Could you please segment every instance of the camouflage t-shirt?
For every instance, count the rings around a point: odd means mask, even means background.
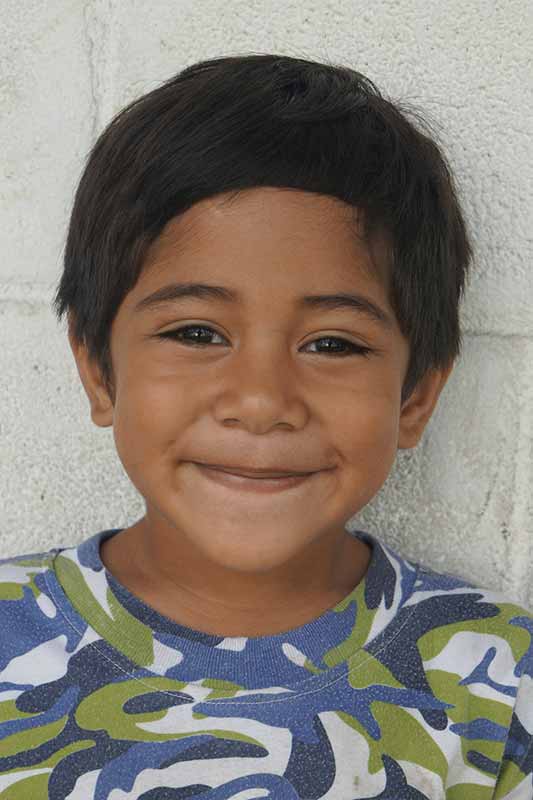
[[[533,614],[498,594],[419,566],[361,530],[354,533],[373,547],[368,574],[342,602],[308,623],[273,636],[229,637],[211,635],[179,625],[135,597],[106,570],[99,556],[99,543],[123,529],[100,531],[76,546],[0,560],[0,800],[126,800],[133,797],[145,800],[228,800],[319,800],[490,800],[531,800],[533,796]]]

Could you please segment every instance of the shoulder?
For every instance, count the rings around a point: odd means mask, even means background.
[[[53,568],[52,562],[55,550],[45,552],[27,553],[0,559],[0,627],[2,634],[0,645],[0,672],[11,659],[31,650],[52,636],[58,615],[57,610],[49,594],[47,583],[48,577]]]
[[[412,586],[412,591],[406,605],[419,607],[432,617],[432,628],[449,628],[449,633],[456,632],[461,628],[476,634],[483,634],[501,637],[510,643],[517,654],[528,650],[533,632],[533,611],[502,591],[475,583],[450,573],[439,572],[418,563],[416,578]]]
[[[26,553],[0,559],[0,600],[22,600],[25,596],[25,590],[29,590],[34,595],[38,595],[41,591],[35,583],[36,576],[52,568],[52,562],[54,550],[35,553]]]
[[[439,572],[418,563],[416,578],[412,586],[412,592],[408,602],[411,606],[430,600],[432,607],[452,608],[456,610],[457,622],[463,616],[465,623],[475,620],[484,620],[484,627],[491,630],[510,633],[509,625],[520,627],[533,633],[533,611],[514,598],[499,590],[475,583],[450,573]],[[441,620],[446,624],[446,616]]]
[[[481,586],[457,576],[418,565],[417,574],[404,611],[411,611],[413,628],[416,632],[417,646],[426,674],[431,673],[435,680],[444,680],[445,675],[457,678],[460,684],[485,697],[514,704],[519,690],[528,694],[533,674],[533,612],[501,591]]]
[[[371,647],[375,649],[385,646],[391,658],[405,658],[407,652],[423,664],[425,669],[448,670],[459,676],[464,669],[472,672],[481,661],[493,676],[495,669],[502,679],[510,679],[510,685],[517,685],[518,679],[524,671],[533,675],[533,611],[520,602],[497,589],[477,584],[473,581],[446,571],[437,570],[406,556],[379,540],[372,540],[380,546],[373,549],[379,553],[379,559],[374,558],[374,570],[380,578],[372,583],[380,590],[371,605],[390,616],[385,630],[372,641]]]

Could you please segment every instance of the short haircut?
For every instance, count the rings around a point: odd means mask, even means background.
[[[459,305],[473,252],[452,172],[428,122],[416,107],[388,100],[368,77],[346,66],[275,54],[249,54],[215,58],[194,63],[121,110],[101,133],[88,156],[75,195],[65,246],[63,271],[52,305],[59,321],[67,310],[74,340],[85,344],[92,359],[97,360],[114,403],[114,375],[110,349],[111,325],[121,303],[139,279],[148,248],[169,221],[207,197],[263,186],[291,188],[333,196],[354,207],[363,223],[362,239],[371,245],[374,234],[386,235],[389,261],[378,270],[387,276],[388,299],[410,348],[409,362],[402,390],[402,406],[427,371],[452,365],[462,348]],[[411,112],[421,128],[407,118]]]

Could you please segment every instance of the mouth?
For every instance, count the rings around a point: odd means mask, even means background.
[[[310,471],[302,471],[300,472],[284,470],[280,468],[274,468],[270,470],[263,470],[251,468],[239,467],[235,467],[197,462],[201,466],[230,474],[253,479],[282,479],[290,477],[314,474]]]
[[[217,468],[195,462],[202,474],[214,483],[233,489],[263,493],[270,493],[298,487],[319,473],[287,474],[280,477],[268,477],[258,474],[252,477],[245,475],[230,472],[225,469]]]

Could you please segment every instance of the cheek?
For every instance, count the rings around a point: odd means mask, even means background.
[[[116,447],[123,463],[128,462],[132,466],[142,461],[146,464],[161,457],[167,447],[175,446],[180,430],[186,428],[189,415],[188,407],[191,403],[191,395],[183,381],[172,380],[145,374],[142,379],[131,376],[128,381],[124,380],[118,384],[113,425]]]
[[[337,414],[339,422],[335,437],[344,462],[356,473],[355,484],[367,487],[372,493],[376,493],[386,479],[395,461],[398,445],[399,419],[399,401],[392,393],[374,393],[364,398],[352,398],[351,407],[339,408]]]
[[[392,439],[397,439],[400,412],[399,403],[400,395],[395,386],[385,386],[380,388],[370,385],[353,392],[345,393],[335,398],[335,418],[344,441],[352,445],[355,449],[368,448],[376,448],[380,450],[387,447]]]

